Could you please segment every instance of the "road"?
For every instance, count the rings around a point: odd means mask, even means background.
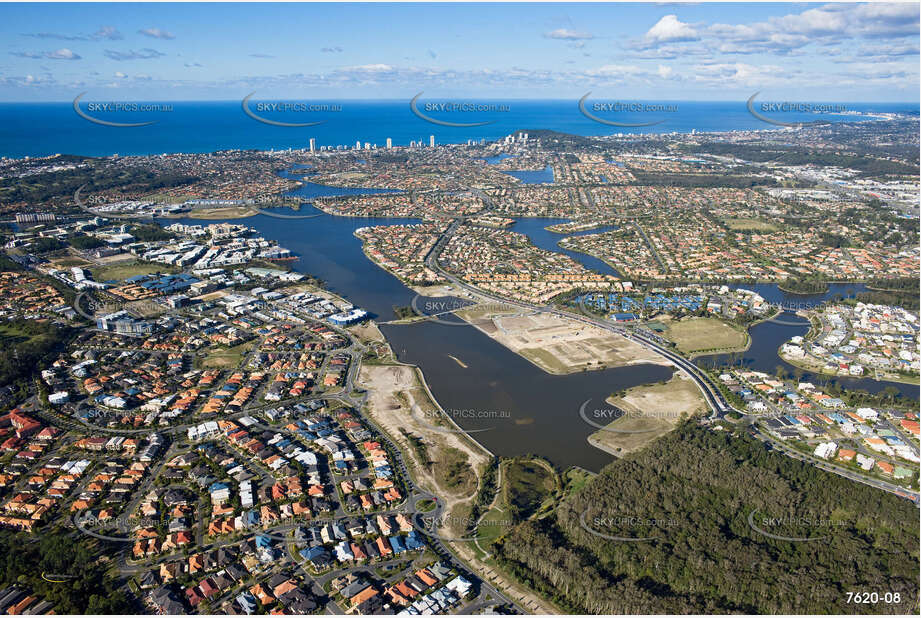
[[[676,368],[686,374],[698,387],[711,410],[710,421],[718,420],[732,411],[744,417],[748,416],[746,412],[735,408],[726,400],[719,389],[702,370],[686,358],[653,340],[648,336],[588,315],[575,313],[549,305],[538,305],[516,300],[508,299],[472,286],[441,267],[436,258],[458,228],[465,222],[465,218],[456,218],[424,258],[425,264],[454,285],[465,290],[474,297],[537,312],[543,312],[594,326],[620,335],[660,354],[673,363]],[[821,460],[813,459],[796,452],[796,458],[849,479],[919,502],[919,494],[884,481],[862,477],[851,471]],[[777,442],[759,431],[757,436],[775,446]],[[777,448],[783,453],[794,456],[788,448]]]

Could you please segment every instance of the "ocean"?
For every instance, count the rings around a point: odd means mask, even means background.
[[[611,112],[596,111],[587,101],[588,112],[605,119],[631,123],[663,121],[647,127],[615,127],[595,122],[581,113],[577,100],[557,101],[514,100],[499,102],[481,102],[493,111],[429,111],[421,100],[416,108],[423,114],[444,122],[489,124],[472,127],[441,126],[415,116],[408,101],[330,101],[327,105],[339,107],[338,111],[300,111],[267,111],[254,100],[249,103],[250,111],[271,121],[292,123],[323,122],[311,127],[274,126],[251,118],[242,109],[241,101],[197,102],[157,102],[150,105],[171,107],[158,111],[110,110],[100,109],[101,100],[81,99],[81,111],[106,122],[131,123],[157,121],[147,126],[131,127],[101,126],[76,114],[72,102],[36,103],[0,103],[0,157],[45,156],[58,153],[90,156],[139,155],[186,152],[197,153],[231,149],[277,150],[307,147],[313,137],[318,147],[371,143],[383,147],[389,137],[396,146],[408,146],[412,140],[427,144],[433,134],[437,143],[462,143],[472,139],[494,140],[518,130],[546,129],[579,135],[594,136],[628,133],[710,132],[715,131],[781,129],[749,114],[745,102],[667,102],[671,111]],[[866,119],[856,115],[780,112],[766,115],[785,122],[831,121],[842,122]],[[849,112],[904,112],[918,114],[917,103],[857,103],[844,105]]]

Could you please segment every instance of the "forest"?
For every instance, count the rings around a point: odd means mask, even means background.
[[[5,352],[0,357],[0,385],[10,385],[21,379],[25,379],[42,367],[59,348],[70,334],[67,330],[58,327],[51,323],[22,319],[6,321],[0,325],[0,344]]]
[[[521,523],[494,544],[495,557],[505,569],[571,613],[907,613],[917,610],[919,557],[917,508],[896,495],[844,479],[770,450],[744,432],[713,431],[690,420],[645,449],[613,462],[578,492],[564,499],[550,516]],[[899,604],[848,604],[848,591],[899,592]]]
[[[24,533],[15,533],[5,530],[0,532],[0,588],[18,584],[27,587],[30,592],[52,603],[55,614],[120,614],[137,613],[116,582],[107,572],[109,565],[98,556],[114,551],[111,547],[105,548],[99,546],[100,541],[89,537],[75,539],[66,532],[47,532],[37,538]],[[43,573],[48,574],[51,581],[42,577]]]

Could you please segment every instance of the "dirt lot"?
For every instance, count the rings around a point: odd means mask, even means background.
[[[451,432],[453,426],[430,416],[430,411],[438,409],[422,386],[414,367],[399,365],[362,365],[358,379],[359,383],[369,390],[369,415],[402,449],[413,474],[419,484],[445,499],[448,510],[458,503],[466,503],[475,495],[481,469],[490,461],[490,455],[460,432]],[[438,474],[439,464],[456,464],[464,458],[473,475],[472,483],[454,483]],[[420,440],[426,457],[432,464],[423,461],[418,445],[414,446],[403,431]]]
[[[431,419],[419,417],[418,410],[432,410],[435,406],[422,386],[415,367],[400,365],[362,365],[357,382],[369,390],[368,411],[370,418],[376,423],[399,445],[414,478],[419,485],[437,494],[444,504],[447,521],[463,522],[468,515],[482,473],[492,457],[462,434],[441,432],[432,428]],[[449,542],[453,549],[481,575],[528,610],[538,614],[557,614],[557,609],[510,577],[481,560],[468,542]],[[434,461],[456,460],[459,452],[464,455],[476,479],[472,488],[463,485],[460,492],[444,487],[445,483],[422,463],[419,455],[401,429],[423,441],[428,459]],[[447,526],[439,530],[443,537],[461,536],[462,530],[453,530]],[[414,415],[410,408],[414,403],[417,407]],[[447,428],[452,427],[446,423],[438,426]]]
[[[408,286],[419,296],[431,298],[453,296],[463,298],[469,298],[470,294],[453,285],[447,284],[440,284],[429,286]]]
[[[527,313],[507,311],[501,312],[492,311],[484,313],[475,311],[457,312],[460,316],[503,345],[522,356],[549,373],[556,374],[572,373],[586,369],[600,369],[642,363],[669,364],[663,357],[617,334],[573,320],[543,313]]]
[[[176,215],[168,215],[167,218],[187,218],[208,220],[213,219],[229,219],[244,218],[252,216],[258,213],[254,209],[243,206],[235,206],[231,207],[201,208],[194,209],[189,212]]]
[[[371,321],[367,321],[354,325],[350,326],[346,329],[361,340],[371,342],[386,343],[386,339],[380,331],[375,322]]]
[[[682,372],[676,372],[668,382],[640,386],[627,390],[623,396],[607,398],[605,408],[606,412],[613,405],[626,413],[607,425],[607,430],[599,430],[587,438],[590,444],[618,457],[639,449],[673,429],[683,418],[707,412],[707,404],[695,383]],[[587,415],[592,418],[591,410]]]

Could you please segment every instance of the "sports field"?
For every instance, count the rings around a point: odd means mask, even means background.
[[[744,330],[730,325],[716,318],[693,317],[675,321],[663,321],[668,327],[664,335],[667,339],[674,342],[679,350],[684,353],[690,353],[708,350],[724,350],[744,348],[748,343],[748,334]]]

